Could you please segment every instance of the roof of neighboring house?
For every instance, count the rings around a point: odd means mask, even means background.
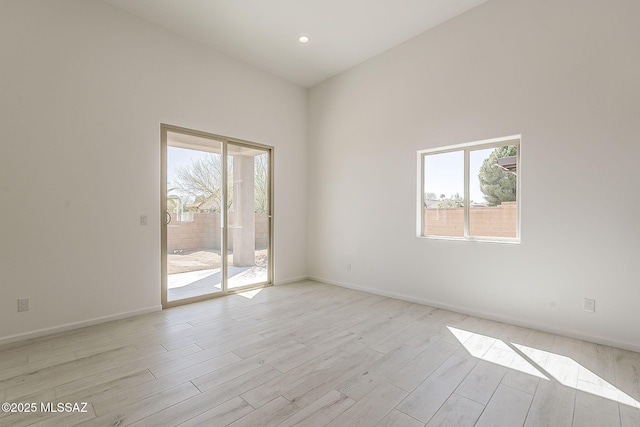
[[[515,174],[517,174],[517,160],[516,156],[508,156],[510,157],[498,158],[494,164],[506,171]]]

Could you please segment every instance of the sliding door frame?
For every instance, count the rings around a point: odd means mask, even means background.
[[[160,127],[161,141],[160,190],[161,266],[161,299],[163,308],[187,304],[245,291],[273,285],[274,269],[273,252],[274,254],[273,227],[274,205],[274,151],[273,147],[248,141],[161,123]],[[221,206],[225,207],[221,213],[222,217],[221,268],[222,290],[219,292],[172,301],[168,301],[168,286],[167,221],[168,216],[167,207],[167,154],[168,140],[167,136],[169,132],[184,134],[222,142],[222,166],[223,170]],[[246,286],[228,289],[228,274],[227,258],[228,232],[227,191],[228,187],[227,156],[229,144],[266,151],[269,157],[268,168],[269,177],[267,187],[268,209],[268,244],[267,281]]]

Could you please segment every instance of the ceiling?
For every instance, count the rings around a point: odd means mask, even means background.
[[[358,64],[488,0],[107,0],[101,0],[190,39],[197,41],[246,63],[279,76],[303,87],[310,87]],[[297,39],[304,34],[311,40],[306,44],[301,44]]]

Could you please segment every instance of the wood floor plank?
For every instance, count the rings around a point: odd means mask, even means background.
[[[629,396],[636,401],[640,401],[640,353],[636,353],[620,349],[613,349],[616,381],[616,385],[619,390]]]
[[[45,359],[30,363],[25,363],[0,370],[0,383],[4,388],[5,385],[10,385],[10,379],[18,377],[21,375],[33,375],[34,373],[38,373],[38,375],[43,375],[42,372],[49,368],[56,369],[60,369],[60,365],[67,363],[71,363],[79,359],[73,355],[66,360],[55,360]],[[137,351],[136,347],[132,345],[124,346],[120,345],[112,354],[132,353]]]
[[[294,340],[289,340],[285,341],[279,341],[269,346],[265,346],[255,350],[261,350],[252,356],[246,357],[245,360],[254,359],[260,361],[260,363],[267,364],[271,363],[288,356],[295,352],[306,348],[306,346]],[[237,355],[236,351],[233,352]]]
[[[477,421],[486,406],[467,398],[454,393],[446,401],[426,425],[428,427],[473,427]]]
[[[0,350],[3,353],[3,357],[0,361],[0,372],[5,372],[10,369],[18,367],[27,365],[28,361],[28,355],[23,353],[24,354],[13,354],[15,355],[7,354],[9,350],[5,351]],[[0,380],[4,378],[4,376],[0,376]]]
[[[228,374],[228,380],[224,381],[208,382],[210,381],[203,382],[200,377],[191,381],[204,393],[210,391],[215,395],[219,394],[225,396],[240,395],[254,388],[280,376],[280,372],[271,367],[266,365],[245,373],[241,375],[233,377]]]
[[[469,360],[451,356],[428,378],[415,389],[398,407],[399,410],[422,422],[426,423],[435,414],[474,367],[475,363]]]
[[[79,390],[63,396],[56,396],[56,399],[74,402],[79,402],[83,401],[90,402],[94,402],[99,399],[119,394],[125,392],[129,392],[129,389],[155,380],[155,377],[147,370],[143,370],[113,380],[108,382],[102,383],[92,387]]]
[[[267,366],[263,366],[242,376],[235,378],[216,387],[210,389],[154,414],[136,423],[142,425],[156,426],[161,425],[177,425],[188,421],[202,414],[205,418],[212,414],[204,415],[207,412],[214,410],[229,400],[231,396],[236,396],[280,374],[277,370]],[[234,413],[243,407],[237,407],[234,404]],[[195,379],[192,383],[196,383]],[[241,415],[246,415],[247,412]]]
[[[248,333],[240,332],[241,330],[232,338],[228,337],[211,337],[199,338],[194,343],[204,349],[209,349],[214,347],[231,351],[239,346],[246,344],[260,341],[264,339],[264,337],[256,333]]]
[[[282,422],[278,427],[307,427],[324,426],[340,415],[353,405],[356,401],[341,393],[335,390],[331,390],[326,394]]]
[[[377,316],[367,321],[348,329],[361,337],[360,339],[353,341],[339,347],[352,353],[356,353],[367,347],[372,347],[384,340],[389,336],[395,334],[406,326],[407,324],[412,322],[419,314],[415,309],[411,310],[407,310],[395,316],[391,316],[387,312],[397,305],[390,305],[383,310],[383,316]],[[406,306],[399,306],[400,309]]]
[[[324,316],[320,316],[317,320],[310,323],[303,329],[297,331],[293,334],[295,340],[309,347],[314,346],[319,346],[321,342],[325,341],[329,338],[343,332],[350,333],[348,329],[357,324],[363,322],[363,316],[354,313],[341,315],[336,315],[335,312],[330,312]]]
[[[505,385],[510,387],[533,395],[536,392],[540,379],[539,377],[528,374],[512,369],[508,369],[503,378],[501,384]]]
[[[309,376],[328,368],[331,365],[351,356],[349,353],[337,351],[328,351],[309,361],[257,387],[242,394],[241,397],[254,407],[257,408],[272,400],[275,396],[280,396],[286,391],[307,380]]]
[[[149,367],[149,371],[157,378],[163,377],[170,374],[216,358],[224,355],[228,355],[232,357],[230,349],[226,347],[217,347],[212,349],[202,350],[194,353],[189,357],[185,357],[169,360],[163,363],[156,364]],[[199,348],[201,348],[195,344],[182,348],[189,348],[192,346]]]
[[[608,399],[588,393],[578,391],[576,396],[574,417],[573,422],[573,426],[588,427],[606,426],[615,427],[621,425],[619,406],[616,401]]]
[[[424,427],[424,423],[421,422],[395,409],[394,409],[385,416],[375,427]]]
[[[506,373],[507,369],[502,366],[480,360],[465,379],[461,383],[455,391],[460,396],[465,397],[482,405],[486,405],[489,401]]]
[[[138,350],[132,346],[127,346],[95,355],[86,358],[74,360],[12,377],[0,382],[0,387],[6,387],[6,400],[16,400],[23,396],[42,390],[54,387],[83,377],[88,368],[97,364],[106,363],[104,364],[114,363],[114,360],[125,360],[122,358],[129,357]]]
[[[116,425],[118,426],[131,424],[136,421],[143,419],[164,409],[181,402],[200,393],[198,390],[191,382],[187,382],[180,385],[144,399],[134,402],[86,422],[82,425],[88,427],[95,426]]]
[[[230,339],[234,335],[239,338],[238,329],[237,331],[238,322],[231,319],[224,319],[212,324],[208,324],[192,328],[186,331],[180,331],[176,333],[165,333],[159,336],[155,336],[149,337],[155,342],[160,342],[167,350],[171,350],[202,341],[208,342],[209,341],[218,342]]]
[[[553,425],[571,426],[573,420],[576,391],[574,388],[564,386],[555,381],[545,380],[541,380],[537,388],[530,408],[526,419],[525,426],[529,427]]]
[[[327,425],[336,427],[351,426],[373,426],[382,420],[387,414],[393,410],[395,406],[407,396],[407,392],[397,387],[387,383],[383,383],[358,401]]]
[[[146,383],[141,384],[126,390],[122,393],[116,394],[110,394],[100,397],[92,402],[97,415],[100,416],[107,413],[116,411],[134,401],[145,399],[153,395],[161,393],[169,389],[174,388],[182,384],[207,373],[220,369],[238,360],[237,356],[231,353],[227,353],[218,357],[184,369]]]
[[[199,393],[182,401],[153,413],[150,415],[131,424],[134,426],[148,426],[152,427],[165,425],[174,426],[184,423],[211,410],[216,408],[229,400],[229,396],[212,396],[212,393]]]
[[[632,407],[628,405],[624,404],[619,404],[619,408],[622,427],[633,427],[640,426],[640,408]]]
[[[340,331],[332,335],[311,345],[308,345],[301,349],[293,352],[277,360],[270,363],[270,365],[282,372],[286,372],[320,356],[323,354],[333,350],[350,341],[358,339],[358,335],[348,331]]]
[[[458,346],[438,339],[434,344],[424,351],[403,368],[398,371],[389,378],[388,382],[397,386],[409,392],[413,390],[428,377],[458,349]]]
[[[232,427],[244,427],[248,426],[263,427],[275,426],[286,419],[299,410],[299,407],[280,396],[275,399],[229,425]]]
[[[267,338],[256,342],[236,347],[233,352],[244,359],[268,350],[273,347],[276,347],[285,343],[297,342],[292,338],[290,334],[285,334],[283,335],[279,335],[271,338]]]
[[[8,401],[11,403],[30,403],[32,402],[37,404],[37,410],[35,413],[31,412],[18,412],[14,407],[15,412],[10,412],[0,411],[0,426],[24,426],[29,425],[37,420],[41,420],[47,417],[47,414],[40,411],[40,402],[51,402],[55,400],[55,391],[52,389],[47,389],[25,396],[18,401]]]
[[[287,389],[282,395],[299,406],[304,407],[308,405],[349,378],[360,374],[370,369],[370,367],[382,358],[383,354],[368,349],[362,351],[340,360],[326,368],[313,373],[303,380],[297,382],[294,386]]]
[[[95,414],[90,404],[83,410],[87,412],[75,412],[71,413],[57,412],[40,412],[33,414],[15,414],[18,416],[9,420],[7,424],[0,423],[0,425],[5,425],[13,427],[34,426],[44,427],[42,426],[53,427],[81,424],[95,418]]]
[[[83,425],[96,417],[90,405],[86,413],[55,414],[45,418],[40,421],[30,424],[29,427],[58,427],[62,425],[74,425],[72,426]]]
[[[518,343],[523,343],[529,334],[530,333],[530,329],[515,325],[507,325],[498,338],[509,344]]]
[[[143,371],[147,371],[154,366],[170,360],[188,360],[196,353],[202,351],[199,347],[192,345],[172,351],[153,355],[126,363],[119,367],[114,368],[88,375],[78,379],[55,387],[56,397],[62,397],[72,394],[104,384],[120,378],[125,378]]]
[[[45,351],[34,353],[30,353],[27,357],[29,365],[40,361],[43,366],[47,364],[50,366],[70,361],[87,356],[91,354],[78,354],[78,351],[70,350],[67,348],[56,348]],[[98,349],[92,354],[97,354],[107,349]],[[111,346],[108,350],[119,347],[117,346]]]
[[[383,383],[392,375],[408,364],[412,363],[413,359],[418,355],[418,350],[405,346],[400,346],[389,352],[372,364],[363,372],[350,378],[335,388],[353,399],[358,400]]]
[[[579,374],[579,381],[588,381],[607,382],[612,385],[616,385],[615,366],[614,361],[613,348],[587,342],[583,342],[580,362],[581,366]]]
[[[222,404],[199,415],[179,425],[183,427],[220,426],[224,426],[228,425],[254,411],[254,409],[245,401],[239,397],[235,397]],[[154,425],[149,427],[156,427]]]
[[[578,383],[578,379],[581,369],[580,359],[582,352],[582,345],[581,341],[563,337],[556,337],[551,347],[551,350],[547,352],[546,362],[541,365],[547,373],[551,374],[555,380],[568,387],[576,388]]]
[[[241,359],[235,362],[220,368],[196,377],[192,378],[192,382],[202,390],[204,390],[215,387],[242,376],[263,366],[264,366],[264,362],[259,357],[255,356],[248,359]]]
[[[530,407],[533,397],[532,395],[509,387],[501,384],[497,389],[493,397],[488,404],[475,425],[476,427],[497,426],[519,426],[523,425]],[[560,426],[563,424],[551,424]]]
[[[88,402],[88,412],[80,414],[54,413],[0,413],[1,426],[122,425],[156,426],[295,425],[437,426],[494,425],[559,426],[608,425],[630,427],[640,426],[640,354],[444,310],[311,281],[265,288],[251,298],[235,295],[0,346],[0,400],[12,402]]]
[[[424,350],[430,346],[434,340],[433,336],[437,336],[437,340],[443,340],[456,345],[460,344],[458,340],[451,334],[449,328],[455,326],[469,316],[467,316],[441,309],[437,309],[432,311],[428,314],[429,324],[425,329],[423,333],[416,335],[404,344],[422,350]]]
[[[370,348],[383,353],[386,353],[393,350],[401,345],[405,345],[408,341],[413,340],[418,336],[425,334],[432,336],[437,334],[429,329],[432,324],[431,312],[435,309],[429,307],[425,307],[426,309],[424,314],[408,324],[396,333],[384,339]]]

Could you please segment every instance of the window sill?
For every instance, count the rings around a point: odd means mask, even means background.
[[[437,236],[427,235],[416,236],[421,239],[434,240],[458,241],[465,242],[471,242],[488,243],[518,245],[522,242],[519,238],[498,238],[476,237],[468,237],[470,238],[460,237]]]

